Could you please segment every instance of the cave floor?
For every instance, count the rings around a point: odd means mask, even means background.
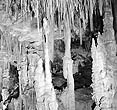
[[[81,88],[76,90],[75,91],[75,109],[78,110],[92,110],[92,104],[95,102],[92,100],[92,96],[91,92],[92,94],[92,89],[90,88]],[[64,100],[66,100],[66,98],[64,98],[65,94],[64,92],[60,93],[61,92],[56,91],[57,98],[59,106],[59,110],[65,110],[64,105],[62,102]]]

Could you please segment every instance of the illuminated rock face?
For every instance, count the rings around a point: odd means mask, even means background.
[[[116,98],[116,72],[117,68],[116,59],[116,46],[114,34],[113,25],[113,20],[111,8],[108,3],[109,2],[106,2],[105,6],[105,10],[104,27],[104,31],[102,35],[98,35],[98,46],[96,47],[95,48],[94,41],[92,43],[92,50],[93,66],[92,70],[93,72],[92,77],[93,85],[92,83],[93,91],[93,97],[91,97],[95,100],[96,104],[95,110],[112,110],[116,110],[117,109],[115,103],[117,99]]]

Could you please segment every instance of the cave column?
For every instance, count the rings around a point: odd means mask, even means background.
[[[48,22],[44,17],[43,21],[44,19],[44,24],[45,38],[46,39],[44,51],[45,51],[45,93],[47,93],[45,96],[45,110],[58,110],[58,104],[56,98],[56,96],[53,85],[52,84],[52,78],[50,70],[50,61],[49,46],[49,35],[51,34],[50,31]]]
[[[66,107],[64,107],[68,110],[75,110],[75,99],[74,90],[74,86],[73,71],[72,70],[73,62],[71,58],[71,50],[70,52],[71,48],[71,32],[69,24],[69,22],[66,23],[65,39],[65,56],[63,58],[63,74],[65,79],[67,79],[67,84],[68,90],[66,95],[68,96],[66,96],[67,100],[64,100],[66,101],[62,103],[65,103]]]
[[[93,39],[92,46],[92,51],[93,65],[92,69],[93,73],[92,75],[92,79],[93,85],[92,83],[93,91],[93,97],[91,97],[95,100],[96,104],[95,110],[116,110],[117,108],[116,104],[113,103],[117,102],[117,97],[115,100],[114,96],[115,97],[116,84],[117,82],[115,77],[117,72],[117,65],[116,48],[116,44],[114,35],[113,24],[113,20],[111,8],[109,1],[110,2],[109,0],[105,0],[104,8],[105,14],[104,21],[104,31],[102,35],[99,34],[98,37],[98,45],[99,46],[95,47],[95,44]]]

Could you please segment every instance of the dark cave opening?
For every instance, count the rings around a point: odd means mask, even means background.
[[[92,83],[92,76],[91,78],[92,72],[92,59],[90,55],[89,55],[91,51],[91,45],[90,47],[88,43],[90,43],[89,41],[86,46],[86,43],[85,45],[86,41],[83,41],[83,45],[81,47],[79,43],[79,38],[78,40],[73,40],[71,44],[72,44],[71,49],[71,55],[73,62],[73,66],[76,65],[78,66],[76,67],[75,67],[77,71],[73,72],[74,84],[75,85],[74,88],[76,90],[82,88],[91,88],[90,86]],[[63,91],[67,85],[67,80],[64,78],[63,73],[63,62],[62,58],[64,55],[65,50],[65,46],[64,41],[60,40],[56,40],[58,41],[55,41],[55,47],[54,52],[55,50],[54,60],[51,64],[52,80],[55,90],[56,89],[60,91]],[[88,44],[89,47],[87,47]]]
[[[92,83],[92,76],[91,78],[92,72],[92,58],[90,57],[89,59],[91,60],[85,61],[83,63],[84,65],[79,64],[78,66],[78,70],[80,70],[74,74],[74,80],[75,86],[75,90],[81,88],[89,88]]]

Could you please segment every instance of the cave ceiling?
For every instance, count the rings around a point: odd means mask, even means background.
[[[37,25],[37,20],[35,16],[36,12],[35,13],[36,7],[35,9],[36,5],[34,0],[30,1],[26,0],[27,2],[25,3],[25,0],[21,0],[27,5],[26,6],[21,4],[20,0],[1,0],[0,3],[0,14],[1,18],[0,23],[0,29],[4,31],[7,26],[7,30],[12,31],[11,33],[16,34],[22,34],[20,35],[25,36],[28,34],[26,33],[33,35],[33,33],[37,33],[36,30],[38,26]],[[89,40],[90,32],[91,31],[89,28],[89,18],[88,18],[90,15],[88,11],[86,11],[88,4],[87,0],[83,0],[82,2],[80,1],[76,3],[75,1],[74,11],[72,11],[73,17],[72,16],[71,21],[73,18],[74,23],[71,27],[73,41],[74,40],[80,39],[81,30],[82,32],[82,40],[85,41]],[[63,35],[62,31],[64,27],[64,23],[61,21],[64,19],[63,16],[64,12],[62,13],[61,10],[56,7],[54,12],[53,14],[55,22],[54,31],[55,32],[54,35],[55,39],[63,39]],[[101,19],[98,12],[99,11],[101,10],[99,6],[99,8],[100,10],[95,9],[93,16],[95,18],[93,21],[94,26],[94,31],[100,31],[102,34],[103,23],[101,23]],[[117,1],[115,0],[109,0],[112,1],[112,9],[114,20],[114,29],[116,33],[117,27],[117,16],[116,12],[117,8]],[[42,19],[45,14],[42,3],[42,1],[40,0],[39,11],[39,20],[40,18],[39,24],[40,29],[42,26]],[[59,17],[60,13],[62,18],[59,21]],[[103,14],[102,16],[100,11],[100,16],[103,17]],[[62,32],[61,33],[59,32],[60,28]],[[86,4],[86,6],[83,5]],[[79,2],[79,6],[78,4]],[[69,11],[71,11],[70,9]],[[24,10],[24,14],[23,12]],[[59,30],[58,28],[59,26]],[[98,25],[99,24],[101,25]]]

